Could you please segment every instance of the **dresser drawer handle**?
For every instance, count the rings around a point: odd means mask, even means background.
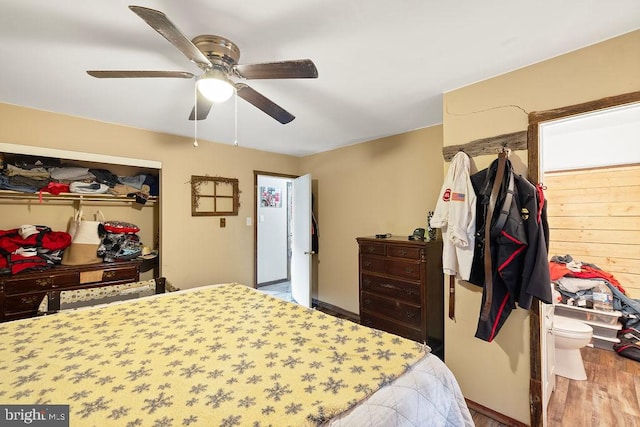
[[[41,295],[29,295],[31,296],[26,296],[21,298],[20,301],[21,304],[32,304],[39,300],[40,300],[44,297]]]
[[[411,274],[411,272],[412,274],[414,270],[410,267],[406,267],[405,269],[405,273]]]
[[[415,289],[409,288],[405,288],[404,291],[406,295],[411,295],[418,294],[418,293]]]
[[[367,299],[364,300],[365,305],[369,305],[371,304],[371,300],[367,298]]]
[[[375,252],[375,247],[372,246],[368,246],[367,249],[368,252],[371,253]]]
[[[103,278],[110,279],[115,277],[116,275],[116,271],[105,271],[103,275]]]
[[[47,277],[47,278],[36,279],[35,282],[36,285],[41,286],[47,286],[52,284],[53,283],[53,279],[51,277]]]
[[[364,267],[371,267],[372,263],[370,261],[366,261],[363,263]]]
[[[363,279],[363,284],[367,286],[371,285],[371,280],[369,279]]]
[[[411,319],[415,317],[416,315],[415,313],[411,312],[406,312],[406,317],[407,319]]]
[[[403,249],[400,251],[400,255],[402,256],[405,256],[407,253],[405,249]]]

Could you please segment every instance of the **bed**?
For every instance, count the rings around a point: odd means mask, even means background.
[[[335,426],[472,426],[473,422],[457,382],[444,363],[432,354],[427,346],[275,298],[240,284],[230,283],[152,296],[88,308],[61,311],[55,314],[0,324],[0,404],[43,405],[69,405],[70,426],[298,426],[312,425]]]

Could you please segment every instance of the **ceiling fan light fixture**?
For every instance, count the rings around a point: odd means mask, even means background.
[[[235,85],[227,77],[225,73],[220,70],[214,69],[207,72],[198,78],[197,87],[200,93],[209,100],[215,103],[222,103],[228,100],[235,93]]]

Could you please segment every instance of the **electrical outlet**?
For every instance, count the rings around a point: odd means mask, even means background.
[[[246,217],[246,224],[247,226],[251,226],[252,224],[252,218],[250,217]]]
[[[226,218],[220,218],[220,227],[222,228],[226,227]]]

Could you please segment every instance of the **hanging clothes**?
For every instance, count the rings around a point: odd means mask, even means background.
[[[468,280],[470,275],[474,252],[474,247],[476,220],[476,196],[470,180],[470,159],[464,152],[460,151],[453,158],[439,196],[435,210],[429,224],[432,228],[441,228],[443,239],[443,272],[462,280]]]
[[[505,155],[492,163],[490,167],[471,176],[471,181],[477,197],[476,212],[476,242],[472,267],[469,282],[484,287],[480,316],[475,336],[480,339],[490,342],[494,339],[516,305],[528,310],[532,306],[533,296],[546,303],[551,303],[552,299],[548,263],[548,229],[544,199],[541,188],[537,188],[521,176],[514,173],[510,162]],[[500,175],[500,161],[503,168],[502,178],[496,183],[496,177]],[[490,209],[493,197],[496,210]]]

